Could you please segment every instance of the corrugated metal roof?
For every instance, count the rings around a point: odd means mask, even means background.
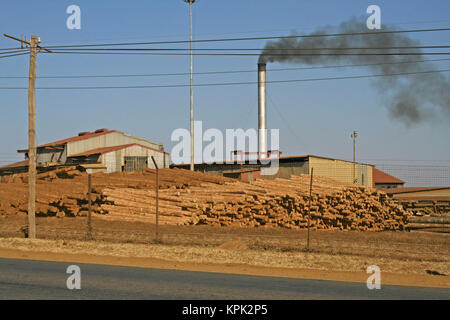
[[[389,194],[397,194],[410,193],[428,191],[445,190],[450,189],[450,187],[402,187],[400,188],[395,188],[381,189],[385,192]]]
[[[406,182],[399,179],[380,170],[373,167],[373,171],[372,178],[374,184],[381,183],[387,183],[402,184]]]
[[[62,146],[70,142],[80,141],[104,135],[111,133],[118,133],[122,134],[124,133],[116,130],[101,129],[104,131],[98,132],[93,132],[64,139],[37,146],[37,148],[54,147],[58,146]],[[23,150],[18,150],[18,152],[28,152],[28,148]]]
[[[29,160],[25,160],[18,162],[14,163],[4,166],[0,167],[0,169],[7,169],[12,168],[23,167],[28,166],[29,162]]]
[[[195,163],[195,165],[209,165],[216,164],[220,165],[225,164],[223,165],[232,164],[245,164],[251,161],[255,161],[257,162],[263,160],[265,161],[270,160],[279,160],[279,163],[299,160],[303,161],[307,161],[310,157],[335,161],[340,161],[344,162],[353,163],[352,161],[337,159],[332,158],[313,155],[303,155],[299,156],[287,156],[275,158],[269,158],[247,159],[243,160],[239,159],[231,161],[229,160],[224,160],[223,163],[209,162]],[[185,166],[189,166],[191,164],[175,164],[173,165],[181,167]],[[356,162],[356,164],[371,166],[374,166],[371,164],[362,163]]]
[[[73,155],[69,156],[72,157],[76,157],[93,155],[98,154],[104,154],[115,151],[124,149],[133,146],[137,146],[154,151],[163,153],[163,151],[161,150],[156,149],[148,147],[135,143],[131,144],[129,144],[110,147],[97,148]],[[164,153],[168,154],[167,152]]]

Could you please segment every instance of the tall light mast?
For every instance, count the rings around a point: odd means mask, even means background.
[[[190,147],[191,151],[190,162],[190,170],[194,172],[194,109],[193,86],[193,66],[192,43],[192,5],[197,0],[183,0],[184,2],[189,3],[190,28],[190,139],[191,146]]]

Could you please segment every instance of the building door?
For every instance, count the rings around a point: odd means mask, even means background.
[[[137,156],[132,157],[128,156],[129,157],[124,157],[124,162],[125,166],[124,167],[124,171],[129,172],[138,171],[142,171],[143,169],[148,167],[147,163],[149,158],[145,157],[141,157]]]

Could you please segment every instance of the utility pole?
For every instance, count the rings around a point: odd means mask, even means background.
[[[30,41],[23,40],[6,34],[4,36],[20,42],[30,47],[29,85],[28,92],[28,112],[29,116],[28,127],[28,135],[29,139],[28,154],[29,159],[28,176],[29,193],[28,202],[28,220],[29,224],[28,229],[29,238],[33,239],[36,238],[35,211],[36,189],[36,130],[35,123],[36,119],[35,100],[36,63],[36,54],[42,50],[46,50],[47,52],[51,52],[50,50],[40,47],[39,44],[41,40],[33,34]]]
[[[359,132],[355,131],[351,134],[351,138],[353,139],[353,183],[355,184],[357,183],[356,172],[356,139],[358,135],[358,133]]]
[[[194,172],[194,109],[193,86],[193,66],[192,43],[193,38],[192,33],[192,5],[197,0],[185,0],[183,1],[189,3],[190,26],[190,139],[191,144],[190,147],[191,152],[190,163],[190,170]]]

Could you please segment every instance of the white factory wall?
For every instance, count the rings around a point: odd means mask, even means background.
[[[102,156],[102,163],[105,165],[107,169],[107,173],[111,173],[113,172],[120,171],[120,168],[117,168],[116,163],[116,152],[109,152],[111,153],[107,153]]]
[[[113,151],[108,153],[103,154],[101,162],[107,167],[107,172],[109,173],[118,171],[122,171],[122,169],[125,165],[124,157],[147,157],[148,168],[155,169],[153,162],[151,158],[153,156],[159,168],[165,168],[169,167],[169,155],[159,151],[146,148],[141,146],[135,145],[117,151]]]
[[[134,143],[146,146],[150,148],[159,149],[159,145],[143,139],[129,135],[117,132],[106,133],[106,134],[94,137],[79,141],[69,142],[67,145],[67,156],[82,153],[91,150],[99,148],[110,147],[129,144],[134,144]]]

